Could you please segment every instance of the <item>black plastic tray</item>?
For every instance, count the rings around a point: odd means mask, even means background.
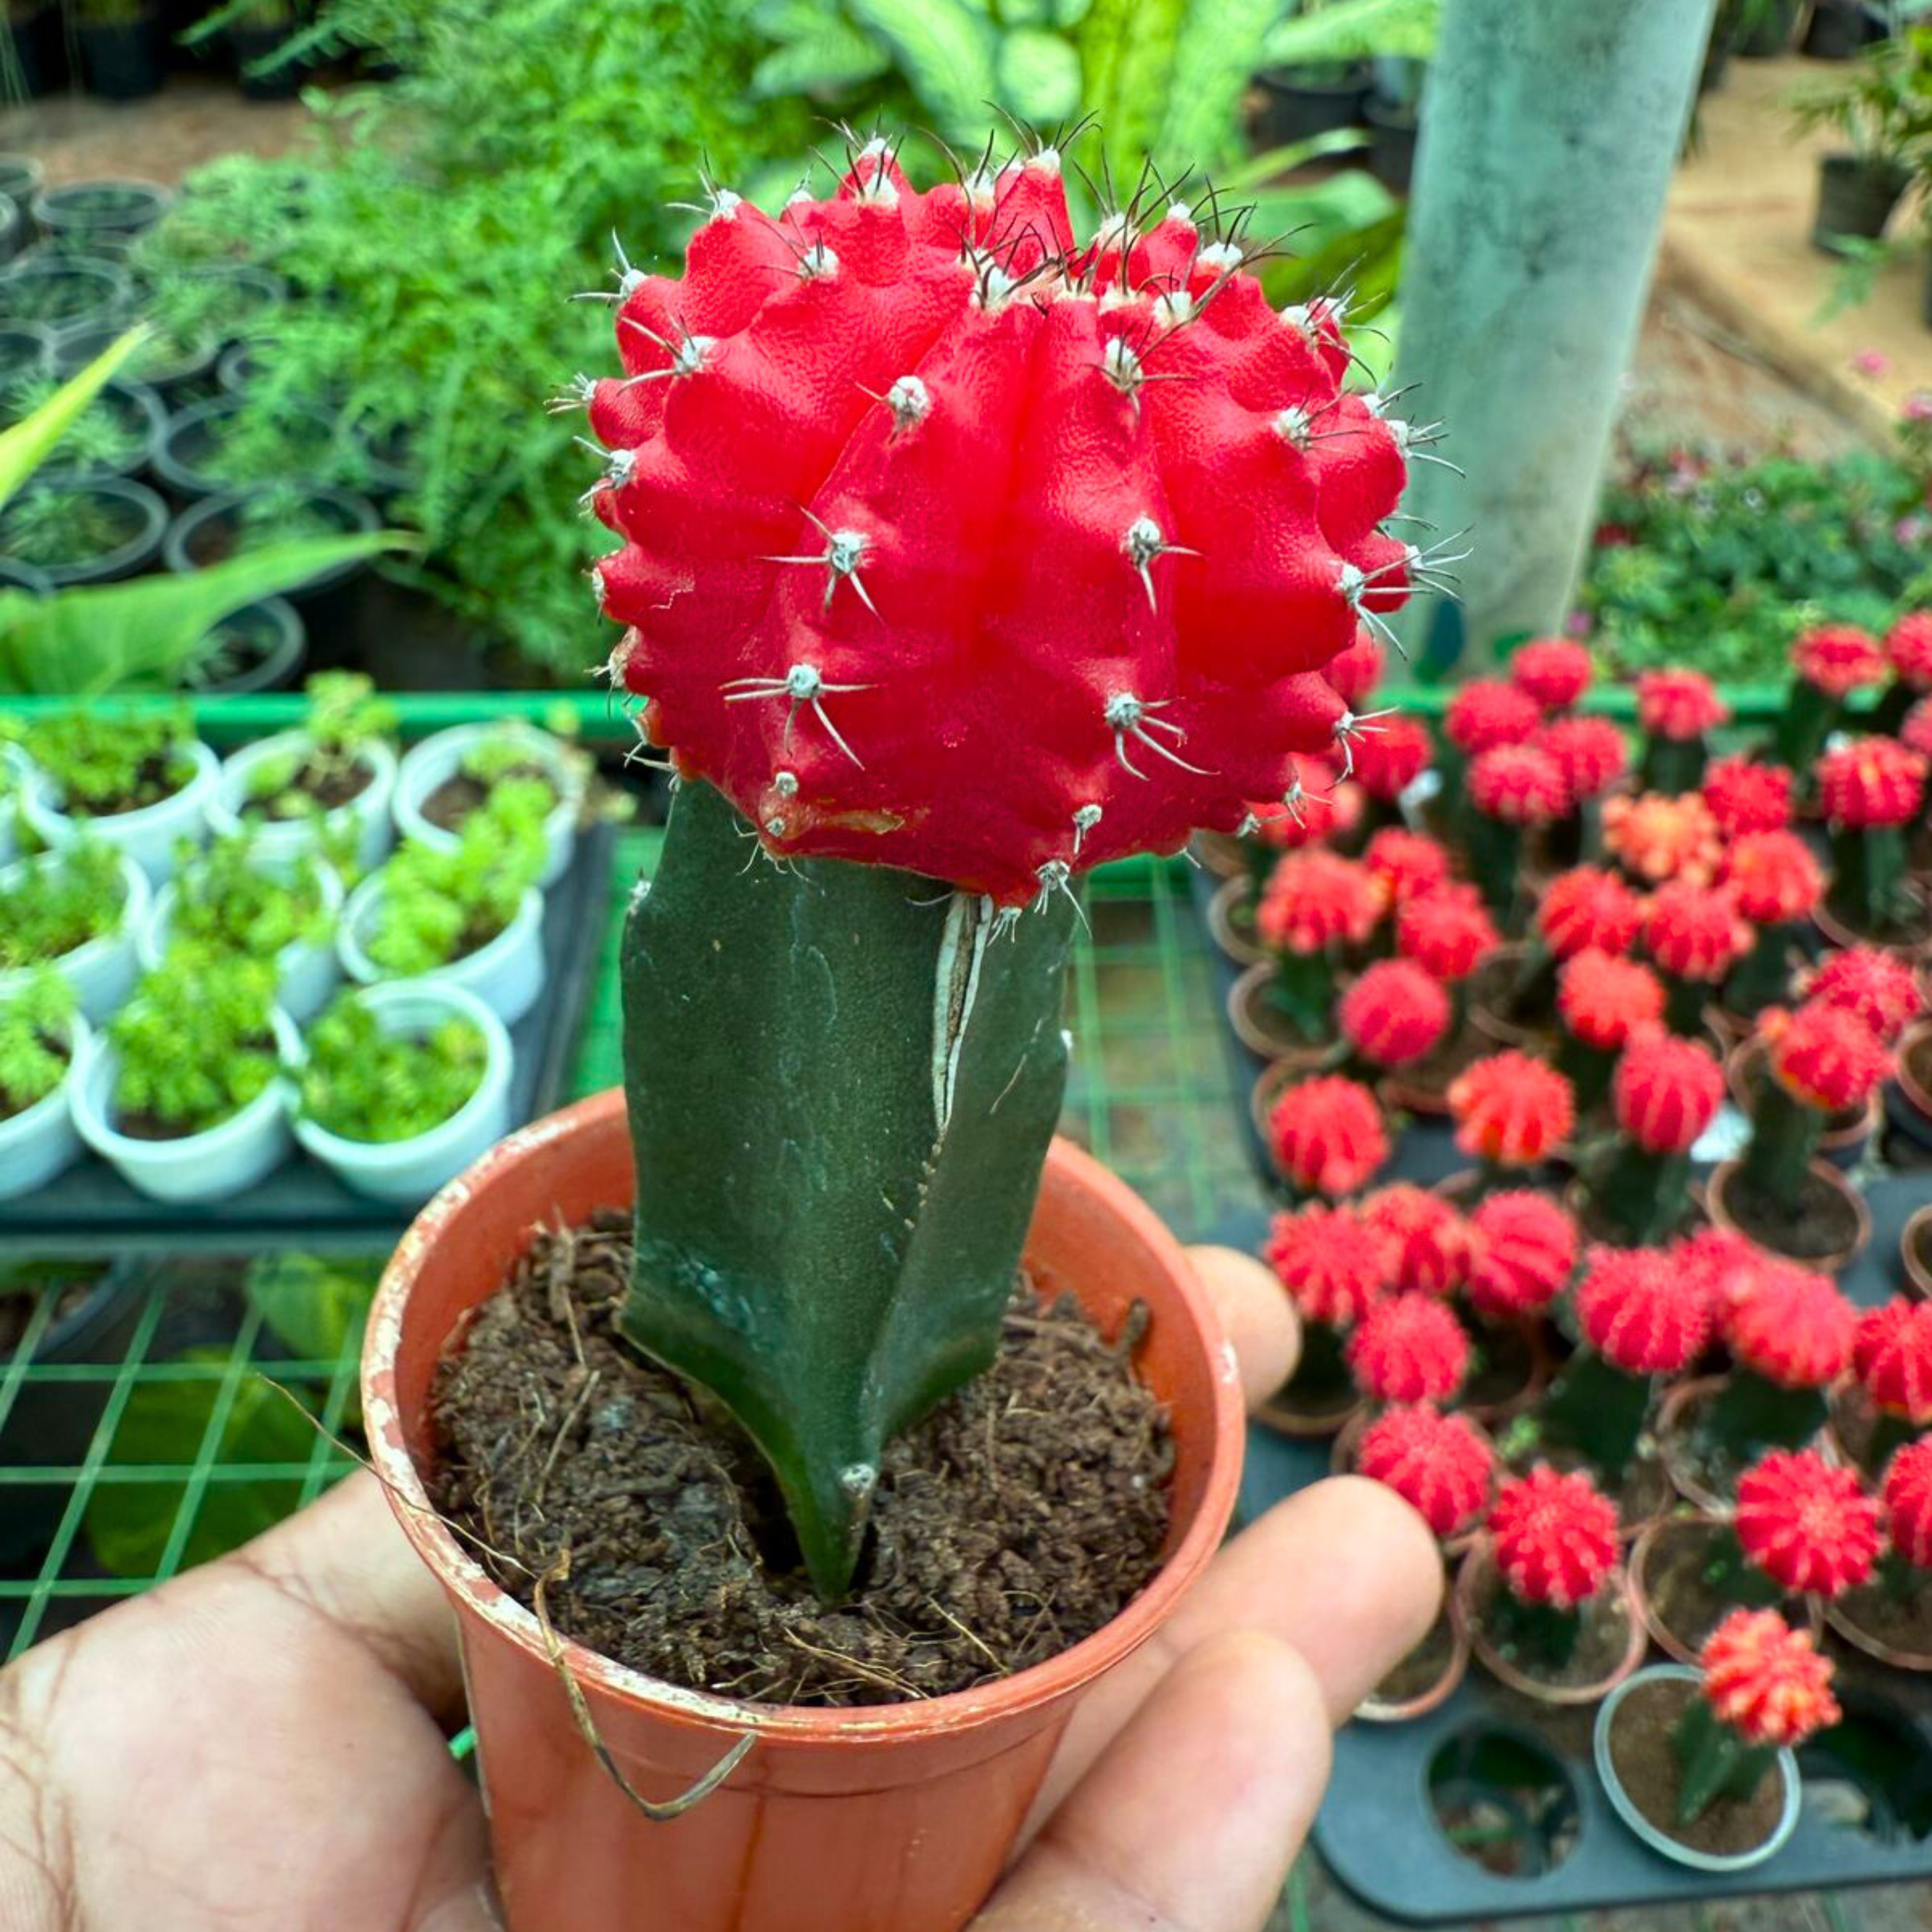
[[[1318,1846],[1340,1881],[1372,1910],[1398,1919],[1424,1924],[1932,1878],[1932,1834],[1917,1838],[1883,1817],[1873,1822],[1869,1792],[1822,1742],[1804,1754],[1804,1809],[1791,1841],[1765,1864],[1745,1873],[1704,1876],[1672,1864],[1644,1847],[1612,1812],[1592,1764],[1592,1710],[1556,1712],[1510,1694],[1473,1664],[1462,1686],[1432,1714],[1405,1724],[1350,1724],[1337,1739],[1331,1785],[1314,1829]],[[1567,1816],[1568,1853],[1542,1871],[1513,1876],[1491,1870],[1451,1842],[1431,1801],[1432,1767],[1465,1753],[1477,1739],[1498,1737],[1527,1744],[1551,1760],[1566,1793],[1554,1808]],[[1846,1711],[1900,1741],[1915,1756],[1928,1823],[1932,1823],[1932,1680],[1882,1669],[1831,1639]],[[1879,1174],[1864,1188],[1874,1223],[1870,1245],[1838,1280],[1851,1299],[1868,1306],[1886,1300],[1906,1286],[1898,1244],[1906,1217],[1932,1197],[1932,1170]],[[1330,1472],[1331,1442],[1291,1441],[1258,1426],[1250,1429],[1238,1512],[1244,1522]],[[1417,1120],[1402,1133],[1387,1176],[1430,1184],[1467,1165],[1444,1122]],[[1251,1117],[1250,1091],[1266,1064],[1237,1039],[1223,1020],[1244,1130],[1258,1172],[1272,1192],[1273,1168]],[[1269,1213],[1259,1208],[1228,1219],[1213,1238],[1252,1253],[1264,1239]],[[1218,880],[1197,873],[1194,888],[1223,994],[1240,970],[1216,948],[1205,926],[1205,902]]]
[[[280,1167],[246,1192],[218,1202],[190,1206],[154,1202],[140,1192],[91,1153],[39,1192],[0,1204],[0,1254],[95,1254],[106,1247],[248,1252],[271,1242],[295,1242],[306,1249],[380,1247],[394,1240],[412,1217],[410,1209],[358,1196],[298,1148]],[[604,924],[609,911],[614,827],[600,823],[580,833],[570,867],[546,892],[543,936],[548,977],[538,1001],[510,1030],[516,1058],[511,1089],[512,1124],[519,1126],[555,1108],[566,1096],[576,1044],[595,989]]]

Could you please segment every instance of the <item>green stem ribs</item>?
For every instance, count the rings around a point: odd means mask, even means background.
[[[1752,1744],[1718,1718],[1709,1705],[1700,1694],[1690,1701],[1672,1733],[1672,1744],[1679,1770],[1679,1791],[1676,1817],[1680,1828],[1690,1825],[1720,1797],[1741,1802],[1748,1799],[1775,1762],[1777,1752],[1772,1746]]]
[[[1739,1178],[1749,1192],[1763,1200],[1790,1204],[1800,1198],[1823,1125],[1820,1112],[1794,1098],[1768,1070],[1753,1108],[1751,1137],[1744,1157]]]
[[[635,1274],[624,1316],[625,1332],[644,1352],[715,1394],[758,1444],[778,1480],[814,1586],[830,1601],[850,1587],[886,1442],[992,1362],[1064,1088],[1067,1052],[1060,1016],[1073,910],[1066,896],[1004,923],[989,901],[884,867],[823,860],[782,868],[748,854],[748,827],[710,785],[689,783],[676,796],[657,877],[632,904],[623,943],[625,1084],[637,1174]]]
[[[1543,1436],[1550,1443],[1574,1449],[1585,1456],[1608,1486],[1618,1483],[1637,1455],[1651,1402],[1652,1378],[1628,1373],[1586,1347],[1574,1355],[1550,1390],[1541,1418]]]

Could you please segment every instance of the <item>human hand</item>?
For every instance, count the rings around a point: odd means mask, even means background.
[[[448,1754],[446,1730],[461,1720],[462,1694],[453,1623],[438,1587],[404,1539],[373,1478],[359,1475],[251,1544],[40,1645],[0,1675],[0,1927],[24,1932],[484,1932],[493,1926],[486,1831],[475,1790]],[[1342,1478],[1302,1492],[1228,1545],[1164,1630],[1086,1698],[1063,1743],[1016,1863],[973,1932],[1070,1932],[1130,1922],[1185,1932],[1258,1932],[1326,1784],[1331,1730],[1427,1628],[1441,1588],[1440,1558],[1420,1518],[1380,1486]],[[1194,1252],[1235,1346],[1251,1402],[1278,1388],[1295,1355],[1294,1320],[1273,1278],[1246,1257],[1211,1248]]]

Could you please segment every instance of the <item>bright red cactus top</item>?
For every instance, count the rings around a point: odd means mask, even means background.
[[[1752,944],[1753,934],[1727,891],[1708,890],[1685,882],[1664,885],[1653,896],[1646,910],[1642,932],[1646,946],[1660,969],[1680,980],[1713,985],[1722,980]]]
[[[1857,1378],[1874,1408],[1921,1427],[1932,1424],[1932,1303],[1913,1303],[1897,1298],[1860,1316],[1854,1341],[1853,1364]]]
[[[1560,766],[1547,752],[1530,743],[1507,743],[1488,748],[1472,758],[1466,774],[1466,792],[1472,806],[1485,817],[1515,826],[1544,825],[1568,813],[1573,802]]]
[[[1341,780],[1340,760],[1312,756],[1299,761],[1294,784],[1281,800],[1250,800],[1249,819],[1238,830],[1273,849],[1286,852],[1347,836],[1360,823],[1366,809],[1365,796],[1359,785]]]
[[[1583,866],[1556,876],[1546,886],[1536,916],[1538,934],[1558,959],[1567,959],[1588,948],[1615,955],[1626,952],[1636,937],[1642,918],[1642,902],[1623,881],[1612,873]]]
[[[1622,794],[1606,800],[1602,811],[1604,848],[1629,875],[1649,885],[1668,881],[1703,885],[1714,879],[1723,859],[1723,845],[1715,821],[1700,795],[1693,793],[1676,797],[1651,792],[1634,797]]]
[[[1585,1473],[1561,1474],[1546,1465],[1539,1465],[1526,1476],[1502,1484],[1487,1519],[1497,1569],[1509,1592],[1522,1602],[1568,1610],[1592,1598],[1603,1588],[1615,1568],[1618,1546],[1616,1508]]]
[[[1770,1008],[1759,1017],[1760,1034],[1768,1041],[1770,1068],[1780,1084],[1794,1096],[1826,1113],[1835,1113],[1863,1106],[1892,1070],[1892,1056],[1856,1012],[1813,999],[1792,1011]]]
[[[1468,1222],[1452,1204],[1414,1184],[1396,1182],[1364,1198],[1358,1205],[1359,1216],[1381,1245],[1384,1276],[1395,1290],[1450,1295],[1467,1280],[1474,1244]]]
[[[1385,668],[1386,652],[1380,640],[1366,625],[1358,626],[1353,641],[1329,661],[1322,674],[1347,707],[1354,711],[1362,712],[1381,681]]]
[[[1790,824],[1792,812],[1792,774],[1783,766],[1762,764],[1741,754],[1716,760],[1707,766],[1702,790],[1703,799],[1720,832],[1727,837],[1784,829]]]
[[[1560,717],[1546,726],[1532,742],[1556,765],[1573,804],[1599,796],[1624,775],[1629,763],[1623,734],[1611,720],[1595,715]]]
[[[1666,1155],[1687,1154],[1710,1125],[1724,1097],[1724,1082],[1721,1066],[1708,1049],[1698,1041],[1658,1031],[1634,1040],[1625,1046],[1612,1078],[1612,1102],[1618,1127],[1637,1147],[1648,1153]]]
[[[1683,669],[1664,669],[1640,673],[1636,681],[1639,722],[1643,731],[1652,736],[1679,742],[1695,740],[1728,721],[1730,713],[1712,682],[1700,674]]]
[[[1856,946],[1830,952],[1808,977],[1804,988],[1806,1002],[1840,1007],[1856,1014],[1878,1039],[1888,1046],[1895,1043],[1906,1025],[1919,1014],[1922,1005],[1916,974],[1910,963],[1899,955],[1876,946]]]
[[[1369,1400],[1378,1402],[1447,1402],[1458,1392],[1468,1371],[1471,1348],[1467,1334],[1445,1302],[1430,1295],[1411,1292],[1392,1296],[1372,1307],[1357,1326],[1346,1348],[1346,1360],[1357,1385]]]
[[[1922,1569],[1932,1569],[1932,1438],[1908,1443],[1897,1451],[1886,1472],[1882,1490],[1892,1546],[1909,1564]]]
[[[1798,636],[1791,648],[1791,662],[1797,676],[1833,698],[1841,699],[1858,690],[1884,682],[1888,674],[1888,660],[1876,638],[1854,625],[1834,624],[1814,628]]]
[[[1717,1321],[1722,1322],[1729,1309],[1754,1288],[1760,1272],[1772,1262],[1766,1252],[1742,1234],[1710,1227],[1674,1242],[1669,1251],[1678,1266],[1700,1284]]]
[[[1549,1157],[1566,1140],[1574,1123],[1574,1097],[1570,1082],[1556,1070],[1521,1051],[1508,1050],[1475,1062],[1451,1084],[1446,1098],[1456,1126],[1455,1143],[1465,1153],[1495,1166],[1532,1166]]]
[[[1340,1031],[1361,1058],[1376,1066],[1388,1068],[1407,1065],[1424,1057],[1442,1040],[1452,1018],[1450,998],[1441,982],[1413,962],[1398,958],[1378,962],[1366,968],[1343,994],[1336,1007]]]
[[[1697,1660],[1704,1672],[1702,1693],[1717,1718],[1750,1744],[1784,1748],[1797,1746],[1818,1731],[1838,1722],[1841,1713],[1830,1688],[1834,1668],[1830,1659],[1818,1652],[1808,1631],[1792,1629],[1776,1610],[1739,1609],[1731,1612],[1708,1636]]]
[[[1631,1037],[1661,1025],[1666,1000],[1663,984],[1650,969],[1641,963],[1589,948],[1574,955],[1559,968],[1557,1007],[1565,1029],[1581,1044],[1601,1052],[1616,1052]]]
[[[1270,1150],[1282,1174],[1301,1192],[1339,1197],[1356,1192],[1370,1180],[1388,1159],[1389,1145],[1381,1112],[1372,1092],[1357,1082],[1335,1075],[1308,1081],[1286,1090],[1270,1112],[1268,1124]]]
[[[1741,915],[1760,926],[1785,923],[1807,917],[1823,896],[1824,873],[1804,839],[1790,830],[1772,830],[1743,834],[1729,846],[1720,877]]]
[[[1919,690],[1932,689],[1932,611],[1919,611],[1902,616],[1887,633],[1883,644],[1884,652],[1894,676],[1905,684]]]
[[[1501,745],[1521,743],[1530,737],[1541,721],[1538,701],[1516,686],[1498,679],[1475,679],[1461,686],[1443,712],[1443,732],[1450,742],[1470,758]]]
[[[1364,942],[1373,930],[1384,907],[1384,892],[1376,880],[1359,863],[1319,848],[1286,854],[1274,867],[1256,910],[1255,928],[1260,942],[1274,951],[1306,956]]]
[[[1924,795],[1928,763],[1925,757],[1892,738],[1868,735],[1821,754],[1816,766],[1821,807],[1828,821],[1835,828],[1853,830],[1882,829],[1905,825],[1918,815]]]
[[[1450,856],[1442,845],[1432,837],[1390,826],[1373,835],[1363,853],[1363,862],[1370,872],[1383,881],[1391,901],[1398,904],[1432,891],[1448,880]]]
[[[1494,1449],[1476,1426],[1460,1414],[1446,1414],[1426,1406],[1391,1406],[1364,1431],[1356,1455],[1358,1472],[1386,1486],[1418,1510],[1438,1539],[1446,1539],[1466,1527],[1478,1516],[1488,1501],[1495,1464]]]
[[[1576,1297],[1576,1314],[1584,1336],[1600,1356],[1629,1375],[1676,1374],[1688,1366],[1702,1352],[1711,1334],[1712,1309],[1703,1283],[1664,1251],[1651,1249],[1614,1250],[1594,1249]]]
[[[627,540],[594,574],[602,608],[627,629],[611,664],[682,776],[717,783],[775,852],[886,862],[1020,905],[1105,858],[1179,847],[1194,826],[1233,830],[1252,799],[1281,794],[1296,756],[1331,744],[1348,714],[1322,669],[1401,602],[1418,554],[1379,527],[1397,506],[1414,433],[1379,398],[1343,392],[1348,352],[1331,313],[1272,310],[1236,242],[1204,236],[1178,203],[1150,225],[1132,210],[1083,245],[1072,235],[1055,149],[915,193],[882,139],[866,143],[829,199],[795,196],[775,219],[722,190],[689,243],[681,278],[627,274],[616,330],[626,380],[580,384],[608,466],[589,494],[596,514]]]
[[[1434,748],[1426,728],[1418,719],[1404,715],[1378,721],[1376,730],[1364,731],[1353,742],[1354,779],[1370,797],[1383,804],[1393,804],[1432,761]]]
[[[1879,1505],[1865,1491],[1855,1469],[1828,1465],[1816,1450],[1771,1453],[1739,1478],[1733,1525],[1748,1560],[1787,1591],[1834,1598],[1869,1579],[1880,1548]]]
[[[1766,1380],[1790,1388],[1822,1388],[1834,1381],[1850,1364],[1858,1318],[1856,1310],[1828,1278],[1795,1264],[1767,1256],[1756,1270],[1748,1290],[1732,1300],[1723,1317],[1726,1338],[1733,1358]]]
[[[1274,1216],[1263,1255],[1304,1318],[1339,1329],[1350,1327],[1384,1294],[1379,1248],[1372,1236],[1348,1209],[1312,1204],[1294,1213],[1282,1213]]]
[[[1476,886],[1452,883],[1400,904],[1396,914],[1396,942],[1398,952],[1445,982],[1454,983],[1467,977],[1501,943],[1500,937]]]
[[[1529,640],[1516,650],[1508,665],[1510,680],[1546,712],[1562,712],[1574,706],[1589,688],[1594,673],[1588,650],[1579,642],[1557,636]]]
[[[1476,1246],[1470,1265],[1467,1293],[1472,1305],[1480,1312],[1500,1320],[1533,1316],[1548,1306],[1568,1285],[1576,1265],[1580,1244],[1575,1222],[1556,1199],[1532,1190],[1509,1190],[1490,1194],[1480,1204],[1471,1220]]]

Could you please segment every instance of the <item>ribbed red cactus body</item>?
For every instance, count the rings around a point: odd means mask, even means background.
[[[1364,1431],[1356,1456],[1358,1472],[1387,1486],[1416,1509],[1438,1539],[1447,1539],[1467,1527],[1482,1513],[1488,1500],[1495,1464],[1494,1450],[1486,1437],[1468,1418],[1420,1404],[1392,1406]]]
[[[1663,886],[1652,897],[1646,910],[1642,930],[1645,945],[1660,968],[1680,980],[1712,985],[1722,980],[1752,943],[1753,934],[1729,892],[1679,882]]]
[[[1699,1284],[1717,1320],[1720,1321],[1733,1304],[1753,1292],[1761,1270],[1772,1263],[1772,1258],[1744,1234],[1714,1228],[1702,1229],[1673,1244],[1668,1252],[1676,1264]]]
[[[1476,886],[1452,882],[1399,904],[1396,915],[1396,942],[1398,952],[1446,983],[1454,983],[1466,978],[1501,943],[1500,936]]]
[[[1877,735],[1856,739],[1822,754],[1816,764],[1820,800],[1825,817],[1834,828],[1858,832],[1904,826],[1917,817],[1923,801],[1928,765],[1926,758],[1894,739]]]
[[[1665,988],[1654,972],[1643,964],[1588,947],[1565,960],[1558,973],[1557,1008],[1565,1029],[1582,1045],[1606,1053],[1621,1048],[1633,1037],[1662,1025],[1665,1010]]]
[[[1473,679],[1460,686],[1443,713],[1443,731],[1450,743],[1470,758],[1499,746],[1520,743],[1531,737],[1541,721],[1540,709],[1534,698],[1512,684],[1498,679]]]
[[[626,380],[596,385],[589,411],[609,465],[590,500],[626,544],[596,574],[602,608],[628,628],[613,660],[651,741],[731,798],[772,852],[885,862],[1018,904],[1104,858],[1179,847],[1194,826],[1234,830],[1252,799],[1281,796],[1301,754],[1331,744],[1346,707],[1322,674],[1365,617],[1400,604],[1414,554],[1382,530],[1404,485],[1406,432],[1378,398],[1342,392],[1347,350],[1330,322],[1273,312],[1234,245],[1204,237],[1178,206],[1143,232],[1116,222],[1088,245],[1073,237],[1054,150],[917,193],[876,140],[824,200],[795,195],[776,219],[722,194],[688,244],[682,276],[634,278],[617,316]]]
[[[1887,658],[1876,638],[1856,626],[1836,624],[1819,626],[1801,634],[1792,646],[1791,662],[1797,676],[1834,699],[1842,700],[1857,691],[1882,683],[1888,673]]]
[[[1882,1412],[1900,1418],[1917,1428],[1932,1425],[1932,1303],[1913,1303],[1896,1298],[1860,1316],[1854,1342],[1853,1364],[1857,1378],[1874,1406]]]
[[[1393,1295],[1373,1306],[1356,1327],[1346,1348],[1346,1360],[1358,1387],[1370,1400],[1378,1402],[1447,1402],[1459,1391],[1468,1368],[1470,1346],[1466,1333],[1448,1306],[1439,1299],[1418,1292]]]
[[[1306,956],[1364,942],[1372,931],[1384,907],[1383,890],[1375,878],[1360,863],[1323,849],[1317,848],[1287,854],[1273,868],[1256,911],[1255,930],[1262,944],[1274,950]]]
[[[1385,1124],[1373,1094],[1358,1082],[1336,1075],[1310,1080],[1284,1090],[1268,1116],[1268,1136],[1271,1152],[1283,1175],[1301,1192],[1339,1197],[1358,1192],[1387,1162],[1390,1150]]]
[[[1907,1562],[1920,1569],[1932,1569],[1932,1439],[1907,1443],[1896,1452],[1886,1470],[1882,1489],[1892,1545]]]
[[[1468,1298],[1478,1311],[1498,1319],[1514,1319],[1539,1313],[1567,1287],[1576,1267],[1580,1245],[1576,1224],[1568,1213],[1551,1197],[1529,1190],[1508,1190],[1486,1196],[1471,1219],[1476,1247],[1470,1263]]]
[[[1883,1044],[1894,1045],[1906,1025],[1919,1014],[1922,1004],[1916,973],[1908,961],[1897,954],[1876,946],[1854,946],[1828,952],[1804,982],[1805,1003],[1837,1006],[1855,1013]]]
[[[1767,1257],[1756,1270],[1749,1288],[1730,1302],[1722,1314],[1725,1338],[1734,1358],[1765,1379],[1792,1388],[1824,1388],[1844,1372],[1851,1362],[1858,1318],[1856,1310],[1829,1279],[1795,1264]]]
[[[1895,622],[1883,640],[1883,650],[1893,674],[1902,682],[1920,692],[1932,688],[1932,610],[1906,614]]]
[[[1667,1252],[1652,1249],[1612,1250],[1594,1249],[1575,1298],[1578,1321],[1586,1340],[1607,1360],[1629,1375],[1672,1374],[1682,1371],[1702,1353],[1711,1334],[1712,1310],[1702,1283],[1677,1265]]]
[[[1338,1328],[1351,1327],[1383,1297],[1385,1286],[1378,1246],[1372,1236],[1348,1209],[1316,1205],[1275,1216],[1263,1252],[1264,1258],[1304,1318]]]
[[[1378,962],[1366,968],[1338,1001],[1337,1017],[1342,1033],[1360,1056],[1373,1066],[1388,1069],[1408,1064],[1424,1057],[1442,1042],[1451,1018],[1450,1001],[1442,984],[1414,962],[1398,958]]]
[[[1562,1474],[1546,1465],[1539,1465],[1526,1476],[1502,1484],[1487,1519],[1497,1569],[1511,1594],[1522,1602],[1568,1610],[1588,1600],[1603,1588],[1616,1564],[1618,1526],[1616,1508],[1585,1473]]]
[[[1358,626],[1354,640],[1328,662],[1322,673],[1325,680],[1351,711],[1362,712],[1381,681],[1386,664],[1386,652],[1382,643],[1366,626]]]
[[[1701,789],[1706,805],[1722,833],[1730,838],[1754,832],[1781,830],[1789,826],[1792,814],[1791,773],[1782,766],[1766,764],[1739,754],[1713,760],[1707,768]]]
[[[1388,827],[1375,834],[1364,850],[1363,862],[1370,872],[1383,881],[1391,902],[1398,904],[1432,891],[1447,882],[1449,875],[1450,854],[1435,838],[1398,827]]]
[[[1628,767],[1628,754],[1622,734],[1610,719],[1593,716],[1561,716],[1547,726],[1532,742],[1556,766],[1573,806],[1601,796],[1624,776]]]
[[[1618,1127],[1635,1144],[1649,1154],[1687,1154],[1710,1125],[1724,1096],[1724,1072],[1714,1056],[1700,1042],[1660,1032],[1632,1040],[1624,1048],[1612,1078],[1612,1102]]]
[[[1643,917],[1642,902],[1625,884],[1611,872],[1584,866],[1556,876],[1546,886],[1535,916],[1538,934],[1556,958],[1566,960],[1587,948],[1616,955],[1626,952],[1635,938]]]
[[[1468,1278],[1475,1244],[1468,1221],[1453,1204],[1413,1183],[1396,1183],[1376,1190],[1358,1203],[1359,1217],[1381,1246],[1384,1276],[1394,1289],[1447,1296],[1461,1287]]]
[[[1793,1011],[1772,1008],[1760,1017],[1760,1032],[1768,1042],[1769,1065],[1776,1079],[1794,1096],[1822,1111],[1833,1114],[1863,1105],[1891,1072],[1893,1057],[1857,1013],[1813,998]]]
[[[1574,706],[1589,689],[1593,675],[1592,661],[1587,647],[1573,640],[1557,636],[1532,639],[1519,647],[1509,662],[1510,680],[1527,694],[1546,712],[1561,712]]]
[[[1541,826],[1565,814],[1573,802],[1560,766],[1546,752],[1531,743],[1504,743],[1483,751],[1472,759],[1466,776],[1468,800],[1477,812],[1500,823],[1517,826]]]
[[[1856,1471],[1828,1464],[1815,1450],[1769,1454],[1739,1478],[1734,1522],[1738,1539],[1748,1558],[1773,1580],[1792,1593],[1814,1592],[1832,1598],[1869,1579],[1881,1545],[1877,1500],[1865,1492]]]
[[[1727,722],[1730,714],[1712,682],[1700,674],[1682,669],[1661,669],[1640,674],[1636,681],[1639,723],[1646,734],[1676,742],[1692,741]]]
[[[1378,721],[1376,729],[1365,731],[1353,742],[1354,778],[1371,798],[1384,805],[1393,805],[1433,760],[1434,748],[1426,727],[1415,718],[1401,715]]]
[[[1452,1083],[1447,1094],[1458,1148],[1472,1156],[1502,1167],[1533,1166],[1551,1156],[1567,1138],[1574,1122],[1574,1094],[1569,1082],[1558,1072],[1522,1052],[1511,1049],[1475,1062]]]
[[[1780,924],[1807,917],[1821,900],[1826,884],[1823,872],[1802,838],[1790,830],[1778,830],[1744,834],[1729,845],[1720,877],[1742,916],[1756,924]]]
[[[1709,1635],[1698,1656],[1704,1674],[1702,1694],[1718,1718],[1750,1744],[1790,1748],[1838,1720],[1841,1712],[1830,1688],[1834,1669],[1831,1660],[1817,1651],[1808,1631],[1792,1629],[1775,1610],[1741,1609],[1731,1612]]]

